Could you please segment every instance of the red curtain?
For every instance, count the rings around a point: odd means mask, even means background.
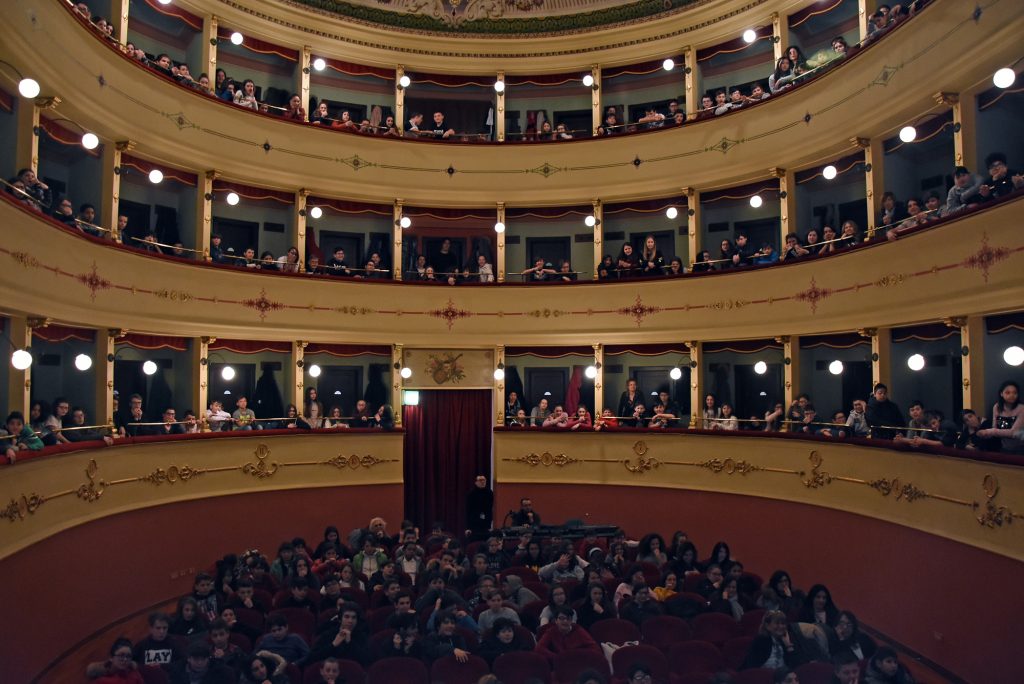
[[[442,521],[446,529],[457,532],[465,531],[465,498],[474,484],[474,477],[481,473],[487,475],[490,482],[492,392],[488,390],[431,390],[420,392],[419,406],[403,406],[403,417],[405,433],[404,446],[405,517],[427,530],[434,521]]]

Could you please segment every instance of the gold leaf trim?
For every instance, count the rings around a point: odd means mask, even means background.
[[[823,487],[831,483],[833,478],[830,472],[819,470],[823,463],[823,458],[816,450],[811,452],[809,457],[812,467],[810,475],[802,481],[805,486],[811,489],[815,489]]]
[[[242,468],[243,473],[258,479],[265,479],[273,476],[281,465],[276,462],[270,462],[269,466],[266,460],[270,453],[270,448],[265,444],[259,444],[255,451],[254,455],[257,461],[244,464]]]
[[[76,496],[80,499],[90,503],[94,502],[101,498],[108,484],[105,480],[101,479],[97,481],[98,465],[95,459],[90,459],[85,472],[88,481],[80,485],[76,491]]]
[[[636,464],[633,464],[631,459],[626,459],[622,461],[625,468],[632,473],[644,473],[658,468],[663,464],[657,459],[653,457],[649,458],[642,456],[638,456]]]
[[[755,465],[745,460],[737,461],[731,458],[722,459],[718,458],[714,458],[695,464],[700,467],[710,470],[716,474],[724,472],[728,475],[732,475],[738,473],[742,475],[746,475],[752,472],[764,470],[762,466]]]
[[[568,456],[564,453],[554,454],[546,451],[541,454],[532,453],[512,459],[506,459],[520,463],[525,463],[532,467],[542,466],[547,467],[555,466],[560,467],[581,462],[580,459]]]
[[[347,456],[343,454],[340,454],[330,459],[319,462],[320,465],[324,465],[331,466],[340,470],[347,468],[355,470],[362,467],[368,469],[381,464],[386,463],[397,462],[399,459],[381,459],[368,454],[361,457],[355,454]]]
[[[36,493],[28,495],[23,494],[16,499],[12,498],[7,506],[0,511],[0,518],[8,519],[11,522],[21,521],[34,514],[38,509],[46,500],[46,498]]]
[[[177,482],[186,482],[207,472],[205,469],[199,469],[186,465],[182,466],[172,465],[165,469],[159,467],[147,475],[143,476],[138,479],[152,484],[158,486],[164,483],[173,484]]]

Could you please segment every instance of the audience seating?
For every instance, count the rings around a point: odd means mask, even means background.
[[[287,619],[288,623],[289,631],[296,633],[303,637],[307,643],[312,643],[315,632],[315,627],[316,621],[314,616],[310,611],[300,608],[282,608],[274,611],[270,614],[281,614]]]
[[[641,630],[644,642],[653,646],[666,650],[672,644],[690,640],[693,636],[691,627],[684,619],[670,615],[662,615],[650,618],[644,621],[641,626]]]
[[[493,672],[503,684],[525,684],[533,678],[543,682],[547,682],[550,676],[551,670],[547,659],[540,654],[533,652],[514,652],[503,654],[496,659],[493,666]]]
[[[721,613],[705,613],[695,617],[693,621],[693,639],[710,642],[720,647],[730,639],[737,637],[742,635],[738,622],[731,616]]]
[[[365,684],[366,680],[366,670],[357,662],[346,659],[338,659],[340,674],[339,680],[345,684]],[[318,684],[320,681],[319,669],[322,662],[316,662],[306,666],[303,671],[303,684]]]
[[[759,633],[762,620],[766,611],[762,609],[755,609],[744,613],[739,623],[742,634],[746,636],[755,636]]]
[[[616,650],[612,656],[612,667],[615,677],[628,677],[630,668],[637,664],[641,664],[647,667],[651,672],[653,680],[657,682],[666,682],[669,677],[669,664],[665,655],[658,649],[652,646],[643,645],[627,646]]]
[[[620,645],[630,641],[640,641],[642,637],[641,631],[634,623],[623,619],[611,618],[595,622],[588,631],[597,643],[609,642],[615,644]]]
[[[794,669],[797,675],[801,684],[831,684],[833,676],[833,667],[827,663],[815,662],[811,662],[800,666]]]
[[[741,671],[737,673],[734,679],[734,684],[774,684],[774,671],[766,668],[755,668]]]
[[[490,668],[485,660],[477,656],[470,655],[467,662],[463,663],[458,662],[454,655],[449,655],[434,662],[431,667],[431,681],[447,684],[477,684],[480,678],[490,672]]]
[[[669,614],[686,619],[692,619],[707,610],[708,604],[707,600],[699,594],[686,592],[682,592],[670,598],[665,604],[666,609]]]
[[[668,657],[672,671],[679,674],[683,674],[699,672],[716,672],[723,666],[722,658],[718,649],[714,644],[703,641],[692,640],[675,644],[669,648]]]
[[[511,575],[518,576],[524,583],[529,582],[536,582],[540,581],[536,572],[531,568],[524,566],[512,566],[499,573],[499,581],[504,582],[505,578]]]
[[[733,670],[739,670],[744,661],[754,639],[752,636],[741,636],[730,639],[726,642],[721,650],[724,662],[727,667]]]
[[[678,674],[672,672],[669,680],[671,684],[708,684],[709,680],[713,676],[713,672],[695,672],[683,674]]]
[[[608,660],[601,654],[586,650],[565,651],[555,656],[553,664],[552,684],[573,684],[580,674],[587,670],[594,670],[601,673],[606,677],[610,677],[611,673]]]
[[[294,663],[289,663],[285,669],[285,673],[289,680],[290,684],[303,684],[303,675],[301,669]]]
[[[426,665],[421,661],[414,658],[401,657],[379,660],[372,664],[368,671],[368,684],[429,684],[429,675]]]
[[[162,668],[151,666],[141,666],[139,671],[145,684],[169,684],[169,680],[168,676]]]

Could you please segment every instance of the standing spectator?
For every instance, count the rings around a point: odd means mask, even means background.
[[[893,439],[897,433],[899,427],[902,422],[902,413],[897,405],[888,398],[888,387],[882,383],[877,383],[873,389],[873,395],[869,402],[866,413],[866,418],[871,430],[872,436],[884,439]]]
[[[1001,438],[1001,451],[1013,454],[1024,454],[1024,405],[1019,402],[1019,385],[1014,381],[1006,381],[1001,384],[999,391],[999,399],[993,407],[992,422],[993,427],[978,431],[978,435],[985,438]]]

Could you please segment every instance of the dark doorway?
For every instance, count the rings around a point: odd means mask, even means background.
[[[333,258],[334,250],[339,247],[344,249],[346,264],[350,267],[357,268],[362,266],[364,262],[363,247],[363,234],[359,233],[332,231],[320,231],[320,245],[323,256],[323,264]]]
[[[553,409],[555,405],[564,405],[565,397],[568,381],[568,368],[550,368],[542,367],[540,368],[524,368],[525,380],[524,389],[528,402],[523,401],[523,407],[529,415],[533,406],[537,405],[542,398],[547,398],[549,402],[549,408]]]
[[[783,368],[781,363],[768,363],[766,372],[762,375],[758,375],[754,370],[754,364],[735,365],[735,399],[732,403],[735,415],[742,420],[754,416],[762,417],[770,402],[781,401],[783,396]],[[720,399],[720,403],[727,400]]]
[[[405,111],[410,115],[415,112],[423,113],[423,122],[419,127],[424,130],[432,130],[434,126],[433,116],[434,112],[442,112],[445,116],[444,125],[460,134],[464,133],[473,134],[490,132],[490,128],[487,124],[488,112],[493,106],[492,94],[486,94],[483,90],[476,96],[482,99],[476,99],[465,89],[459,89],[466,95],[456,102],[445,99],[407,98],[405,102]]]
[[[843,361],[844,369],[842,376],[842,410],[848,413],[852,407],[853,400],[858,398],[867,401],[870,397],[872,390],[872,370],[870,361]]]
[[[558,269],[562,261],[570,261],[571,251],[571,237],[526,238],[526,246],[527,263],[522,268],[531,268],[536,260],[542,258],[547,263],[551,263],[553,268]],[[510,268],[515,269],[515,265]]]
[[[555,111],[553,126],[556,127],[560,123],[565,125],[567,130],[571,132],[574,137],[587,137],[591,135],[592,129],[592,111],[588,109],[574,110],[562,112]]]
[[[169,207],[160,205],[155,206],[157,240],[164,244],[173,245],[181,241],[179,232],[178,223],[177,209],[173,207]]]
[[[362,366],[325,366],[317,383],[318,394],[328,416],[331,409],[336,406],[340,408],[343,416],[353,416],[356,402],[364,397],[363,370]]]
[[[246,396],[249,401],[248,407],[252,409],[255,403],[256,369],[256,364],[222,363],[209,363],[209,400],[219,399],[223,404],[224,410],[230,413],[234,411],[239,397]],[[230,365],[235,372],[234,377],[230,380],[224,380],[222,372],[224,367]]]
[[[780,220],[776,218],[736,222],[734,226],[735,230],[734,235],[744,234],[748,236],[748,244],[758,248],[766,243],[771,244],[777,252],[780,247]]]
[[[447,273],[449,268],[458,270],[465,262],[466,248],[464,239],[460,238],[455,239],[443,237],[424,237],[422,241],[428,265],[434,266],[436,273]],[[441,249],[445,240],[450,240],[449,256],[442,256]]]
[[[630,368],[630,377],[637,380],[638,391],[647,410],[647,414],[651,413],[655,403],[659,401],[656,395],[662,391],[671,393],[672,383],[669,374],[671,366],[647,366],[640,368]]]
[[[865,200],[859,200],[855,201],[842,203],[838,204],[838,217],[840,221],[852,220],[855,221],[860,231],[866,230],[867,224],[867,204]],[[837,234],[841,232],[841,226],[833,226],[836,230]]]
[[[672,230],[667,231],[649,232],[630,233],[630,242],[634,248],[634,253],[638,255],[642,252],[645,246],[646,237],[650,235],[654,237],[657,250],[661,253],[665,261],[666,267],[671,259],[675,254],[675,236]]]
[[[129,397],[133,394],[139,394],[143,399],[144,416],[152,416],[152,407],[148,406],[147,387],[146,375],[142,371],[143,360],[114,360],[114,390],[118,393],[119,405],[119,411],[127,413],[129,406]]]
[[[212,221],[212,232],[222,235],[222,247],[225,251],[229,248],[233,248],[235,255],[241,257],[246,248],[252,246],[259,255],[259,222],[254,222],[214,217]]]
[[[130,238],[136,237],[142,240],[150,231],[151,209],[150,205],[120,199],[118,206],[118,213],[128,218],[126,236],[122,236],[123,243],[129,246],[138,247],[139,242]]]

